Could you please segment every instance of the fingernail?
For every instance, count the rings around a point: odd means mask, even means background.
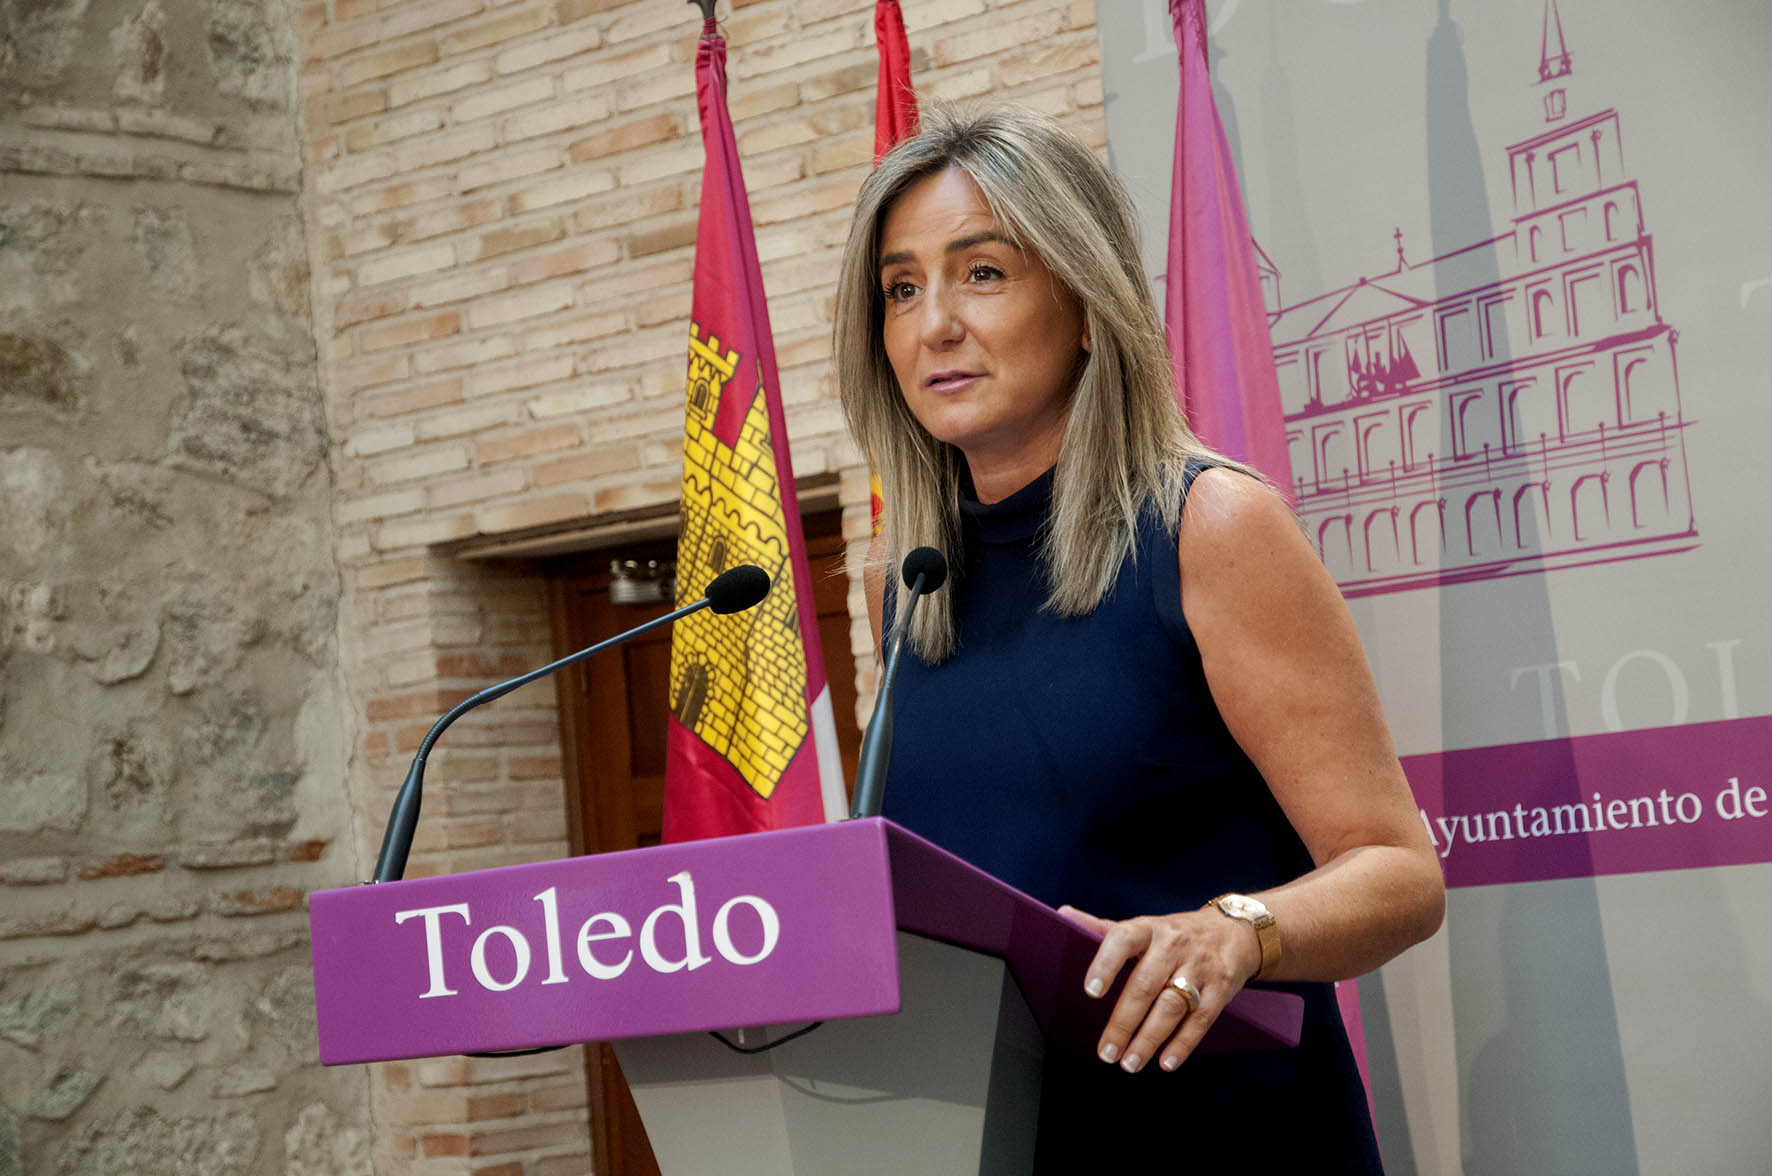
[[[1105,989],[1103,981],[1098,978],[1091,978],[1086,982],[1085,987],[1086,993],[1092,997],[1100,997]]]
[[[1172,1055],[1163,1058],[1160,1064],[1163,1070],[1172,1072],[1180,1065],[1180,1058]]]
[[[1122,1068],[1129,1073],[1135,1073],[1142,1067],[1142,1059],[1135,1053],[1128,1053],[1121,1063]]]
[[[1108,1063],[1113,1063],[1119,1056],[1119,1047],[1111,1043],[1102,1046],[1099,1052],[1100,1059]]]

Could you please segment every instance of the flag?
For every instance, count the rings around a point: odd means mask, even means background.
[[[681,536],[678,549],[678,605],[694,602],[717,574],[740,563],[760,565],[774,585],[761,606],[723,617],[704,610],[676,624],[672,649],[664,840],[674,841],[816,823],[847,814],[831,702],[824,669],[757,251],[726,98],[725,42],[709,20],[699,43],[696,68],[698,103],[705,156],[695,264],[687,375]]]
[[[1204,0],[1168,0],[1179,54],[1180,77],[1170,217],[1169,261],[1166,277],[1166,325],[1179,401],[1193,431],[1209,446],[1247,463],[1268,477],[1290,502],[1294,486],[1272,348],[1255,256],[1234,164],[1210,84]],[[1370,1104],[1371,1087],[1357,984],[1348,980],[1336,985],[1337,1001]]]
[[[918,106],[912,82],[908,41],[898,0],[876,0],[875,27],[879,63],[877,78],[875,164],[899,141],[915,133],[918,116]]]
[[[917,102],[911,79],[909,48],[898,0],[875,0],[875,31],[879,60],[876,105],[875,164],[899,141],[915,133],[918,116]],[[884,506],[882,485],[870,461],[869,480],[872,533],[878,535],[882,531]]]
[[[1166,277],[1166,325],[1179,401],[1192,429],[1208,445],[1261,471],[1291,501],[1293,484],[1275,365],[1253,246],[1234,165],[1209,82],[1204,0],[1169,0],[1180,60],[1180,81],[1170,213],[1169,256]]]

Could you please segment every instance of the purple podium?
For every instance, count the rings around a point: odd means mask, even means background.
[[[1046,907],[886,820],[863,820],[313,893],[310,908],[320,1055],[326,1065],[612,1040],[664,1172],[1026,1172],[1031,1156],[1043,1053],[1052,1049],[1090,1053],[1114,998],[1087,999],[1081,981],[1099,939]],[[1297,1044],[1303,1003],[1289,994],[1245,989],[1206,1036],[1202,1050],[1272,1049]]]

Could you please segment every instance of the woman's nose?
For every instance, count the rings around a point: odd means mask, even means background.
[[[953,293],[944,285],[928,291],[922,303],[921,342],[927,347],[938,349],[956,342],[966,333]]]

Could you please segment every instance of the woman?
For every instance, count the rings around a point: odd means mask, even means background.
[[[1285,503],[1252,473],[1204,449],[1177,412],[1163,335],[1139,261],[1134,217],[1124,192],[1086,146],[1045,118],[1008,109],[973,115],[937,109],[864,183],[841,269],[836,330],[843,404],[854,435],[877,459],[888,511],[866,578],[876,641],[895,613],[885,571],[925,543],[949,556],[952,586],[918,608],[895,702],[897,736],[885,813],[1104,935],[1084,986],[1099,997],[1129,963],[1129,981],[1107,1017],[1096,1063],[1049,1059],[1042,1100],[1039,1164],[1046,1170],[1098,1170],[1151,1134],[1184,1164],[1221,1156],[1238,1170],[1377,1171],[1370,1121],[1328,982],[1369,971],[1435,931],[1444,905],[1438,865],[1402,775],[1350,615]],[[1296,1051],[1187,1057],[1227,1002],[1253,979],[1304,995],[1305,1035]]]

